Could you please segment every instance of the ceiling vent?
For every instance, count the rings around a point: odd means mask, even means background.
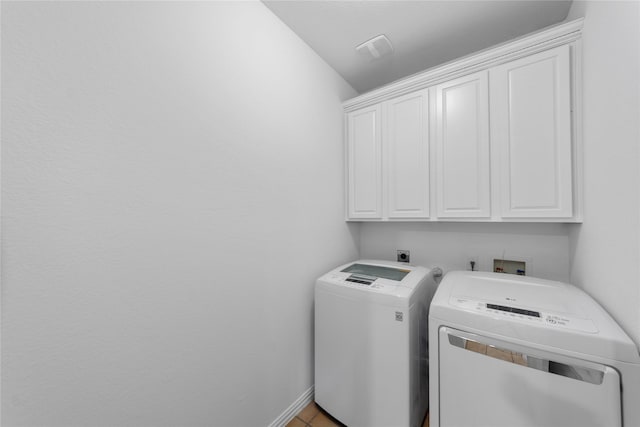
[[[385,35],[379,35],[357,46],[356,49],[357,52],[371,60],[374,60],[390,54],[394,51],[390,41]]]

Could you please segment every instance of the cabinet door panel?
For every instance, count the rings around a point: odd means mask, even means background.
[[[437,182],[438,218],[454,217],[490,217],[490,178],[488,120],[488,73],[484,71],[448,82],[437,86],[437,136],[436,147],[437,151],[436,172]]]
[[[421,91],[386,102],[385,112],[387,116],[385,139],[386,166],[387,170],[387,213],[389,218],[429,218],[429,164],[428,113],[428,91]]]
[[[348,217],[353,218],[382,218],[381,200],[382,182],[381,165],[380,104],[372,107],[349,113],[348,118]]]
[[[572,217],[572,174],[570,69],[569,46],[557,48],[499,66],[491,71],[492,119],[492,141],[499,152],[501,215],[505,217]]]

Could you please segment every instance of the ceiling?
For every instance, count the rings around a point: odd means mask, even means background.
[[[264,4],[336,70],[357,92],[362,93],[404,77],[537,30],[563,21],[568,13],[572,1],[548,0],[527,1],[523,0],[476,1],[365,1],[263,0]],[[355,51],[356,46],[382,33],[391,41],[394,51],[390,55],[371,60]]]

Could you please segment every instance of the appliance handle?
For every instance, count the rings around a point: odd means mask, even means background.
[[[498,346],[487,342],[483,342],[481,337],[474,336],[472,338],[465,334],[454,332],[447,328],[448,341],[450,345],[469,351],[497,359],[506,362],[573,379],[597,385],[601,385],[603,381],[605,366],[600,369],[559,362],[548,359],[541,358],[512,349],[507,348],[501,344]]]

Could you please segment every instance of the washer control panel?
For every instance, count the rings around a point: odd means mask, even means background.
[[[500,304],[493,302],[484,301],[457,296],[450,299],[451,306],[452,305],[474,313],[490,316],[496,319],[500,319],[531,324],[536,324],[543,327],[569,329],[589,333],[597,333],[598,331],[594,323],[590,319],[582,318],[563,313],[553,313]]]
[[[342,272],[337,274],[332,274],[330,277],[331,280],[341,285],[346,287],[369,291],[383,293],[388,293],[393,289],[399,287],[383,283],[385,282],[376,278],[365,278],[361,276],[351,275],[346,275]]]

